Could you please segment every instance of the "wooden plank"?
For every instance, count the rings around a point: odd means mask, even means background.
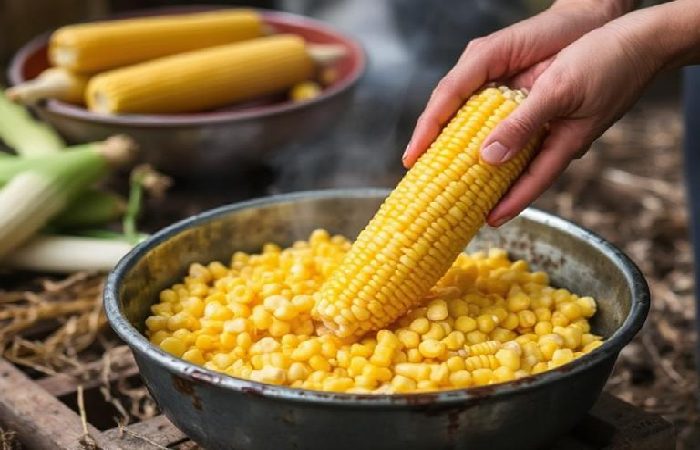
[[[171,447],[189,441],[186,435],[173,425],[165,416],[161,415],[141,422],[129,425],[123,430],[115,428],[106,431],[102,434],[120,448],[124,450],[135,450],[142,449],[146,450],[157,449],[162,449],[162,447]]]
[[[19,439],[26,447],[47,450],[59,449],[80,450],[87,448],[83,443],[84,439],[83,429],[80,418],[77,414],[53,396],[41,388],[13,365],[0,357],[0,422],[3,426],[16,432]],[[91,439],[101,449],[117,449],[100,432],[88,424],[88,432]]]
[[[102,380],[99,375],[93,376],[87,380],[79,378],[76,374],[66,373],[62,373],[36,380],[36,383],[54,396],[59,397],[70,394],[75,393],[79,384],[82,384],[84,389],[89,389],[102,384]],[[126,353],[118,360],[112,361],[109,376],[109,382],[131,377],[138,374],[138,368],[131,353]],[[102,367],[102,360],[85,365],[85,369],[81,370],[82,373],[88,373],[99,374]]]
[[[673,425],[660,416],[646,412],[607,393],[603,393],[586,417],[566,436],[557,441],[549,450],[591,450],[598,449],[621,450],[675,450],[675,435]]]

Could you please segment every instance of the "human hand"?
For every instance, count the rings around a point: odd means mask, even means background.
[[[500,80],[517,87],[534,87],[534,83],[544,72],[560,88],[556,94],[560,96],[569,95],[568,90],[572,86],[559,86],[560,79],[579,68],[579,75],[583,78],[588,77],[587,60],[578,58],[598,57],[589,47],[597,45],[604,48],[609,44],[605,41],[608,31],[599,39],[577,46],[580,50],[567,51],[568,56],[562,60],[558,53],[578,38],[621,14],[634,5],[632,1],[613,0],[604,2],[561,1],[545,12],[486,37],[472,41],[456,65],[438,85],[419,120],[404,157],[404,164],[409,168],[427,148],[453,114],[473,92],[488,81]],[[537,160],[517,185],[524,183],[524,189],[514,188],[492,212],[488,220],[491,225],[497,226],[511,218],[545,189],[555,177],[541,178],[539,173],[531,174],[532,170],[543,164],[549,165],[556,163],[561,166],[562,162],[552,158],[543,149]],[[508,143],[515,150],[504,156],[502,148],[489,159],[488,151],[483,154],[483,159],[493,163],[504,162],[523,146],[529,135],[509,133],[508,128],[520,127],[519,118],[515,116],[499,129],[499,133],[508,136],[501,144]],[[554,125],[546,142],[546,148],[561,140],[560,133],[566,138],[565,130],[574,124]],[[538,97],[537,91],[547,94],[548,86],[541,82],[542,88],[533,92],[525,104],[532,105]],[[593,90],[596,83],[580,83],[577,79],[570,84],[578,83]],[[561,102],[564,111],[564,103],[573,104],[574,98]],[[605,81],[607,77],[603,71],[598,77]],[[490,136],[488,143],[498,141]],[[543,100],[549,101],[549,97],[543,96]],[[619,50],[612,57],[614,61]],[[531,128],[523,132],[535,131]],[[495,130],[493,136],[499,136]]]

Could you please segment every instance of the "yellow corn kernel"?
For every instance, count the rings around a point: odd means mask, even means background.
[[[491,333],[497,325],[497,323],[491,315],[481,315],[476,318],[477,322],[478,328],[481,332],[487,334]]]
[[[449,381],[451,385],[457,388],[461,388],[468,387],[472,384],[472,377],[469,371],[461,369],[454,372],[450,373],[449,377]]]
[[[417,348],[420,342],[420,335],[416,332],[412,330],[408,329],[401,329],[397,331],[397,337],[404,347],[408,349]]]
[[[400,363],[395,366],[394,370],[397,375],[401,375],[412,379],[416,381],[425,380],[430,378],[431,371],[430,366],[426,364],[416,363],[408,363]]]
[[[539,307],[534,309],[534,312],[537,318],[538,322],[546,321],[550,321],[551,319],[551,311],[549,308]]]
[[[583,316],[587,318],[592,317],[595,313],[597,309],[596,303],[594,299],[590,297],[582,297],[578,299],[577,298],[576,303],[580,308]]]
[[[510,330],[513,330],[517,328],[520,324],[519,315],[515,313],[511,312],[509,312],[505,320],[500,324],[503,328]]]
[[[498,361],[502,367],[506,367],[514,372],[520,368],[520,356],[512,349],[506,348],[502,348],[496,352],[495,357]]]
[[[534,375],[541,373],[547,370],[548,370],[549,367],[547,362],[539,362],[533,366],[531,373]]]
[[[530,310],[523,310],[518,313],[519,323],[520,328],[530,328],[536,325],[537,321],[537,318],[534,312]]]
[[[442,357],[446,352],[447,349],[445,344],[439,340],[429,339],[421,342],[418,348],[419,352],[426,358],[430,358],[433,359]]]
[[[447,365],[450,372],[456,372],[462,370],[464,370],[465,367],[463,358],[459,356],[451,356],[447,361]]]
[[[161,330],[156,332],[151,335],[149,341],[155,345],[160,345],[161,342],[166,338],[170,336],[168,332],[164,330]]]
[[[508,307],[509,311],[517,313],[526,309],[530,308],[531,298],[524,294],[519,294],[508,298]]]
[[[167,330],[168,326],[169,319],[162,316],[151,316],[146,319],[145,324],[150,332],[156,332],[162,330]]]
[[[460,349],[465,345],[466,339],[464,333],[457,331],[451,331],[443,340],[443,342],[446,346],[448,350],[456,350]]]
[[[306,82],[299,83],[295,85],[290,89],[289,96],[293,102],[300,102],[309,100],[318,97],[321,93],[322,90],[320,85],[312,81],[304,81]]]
[[[395,375],[391,381],[391,387],[394,392],[398,393],[402,393],[414,391],[416,388],[416,382],[411,379],[401,375]]]
[[[429,330],[431,325],[427,318],[420,317],[416,319],[410,324],[409,329],[421,335],[426,334]]]
[[[310,366],[313,370],[317,371],[330,372],[331,368],[327,360],[320,355],[316,354],[310,357],[308,362]]]
[[[373,364],[377,366],[383,367],[387,367],[391,364],[394,354],[393,348],[383,345],[378,345],[369,360]]]
[[[492,340],[470,345],[466,349],[469,356],[484,355],[494,355],[500,348],[501,350],[502,344],[498,341]]]
[[[574,359],[574,356],[572,350],[568,348],[560,349],[554,351],[550,363],[550,368],[557,367],[570,362]]]
[[[493,378],[495,382],[507,382],[515,379],[515,373],[513,369],[509,367],[505,366],[497,367],[493,372]]]
[[[468,344],[472,345],[480,343],[487,341],[488,337],[487,335],[477,329],[466,334],[466,339]]]
[[[581,308],[578,303],[574,302],[567,302],[569,303],[564,303],[560,305],[559,309],[563,315],[567,317],[571,322],[573,322],[584,316]]]
[[[567,326],[571,323],[570,322],[569,318],[561,312],[559,311],[554,311],[551,318],[551,322],[553,326],[558,327],[556,326],[563,327]]]
[[[553,332],[553,327],[551,322],[545,321],[541,321],[536,324],[534,328],[534,332],[539,336],[550,334]]]
[[[590,344],[590,343],[601,339],[600,337],[593,334],[588,333],[584,333],[582,336],[581,341],[581,345],[585,347],[586,345]]]
[[[429,304],[427,309],[426,316],[429,320],[434,321],[440,321],[445,320],[448,316],[448,310],[447,303],[443,300],[434,300]]]
[[[205,352],[217,349],[219,346],[219,340],[212,335],[208,334],[201,334],[196,338],[195,342],[195,346],[200,350]]]
[[[206,361],[202,353],[199,349],[195,348],[191,348],[183,353],[181,357],[182,359],[194,364],[203,365]]]
[[[175,337],[167,337],[161,341],[159,345],[161,349],[177,357],[179,357],[185,352],[186,348],[184,343],[179,339]]]
[[[590,343],[586,345],[582,348],[583,353],[588,353],[594,350],[599,347],[603,344],[603,342],[599,340],[591,342]]]
[[[480,368],[472,371],[471,374],[474,385],[478,386],[485,385],[489,384],[493,379],[493,370],[486,368]]]
[[[460,331],[464,333],[468,333],[477,329],[477,324],[476,320],[469,316],[463,315],[465,316],[459,316],[455,321],[455,328]]]
[[[321,354],[321,344],[318,340],[314,339],[310,339],[302,342],[291,354],[291,358],[296,361],[308,361],[312,356]]]

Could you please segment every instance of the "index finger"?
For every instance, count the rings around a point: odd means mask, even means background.
[[[434,141],[446,123],[463,104],[471,94],[488,80],[488,72],[490,53],[485,53],[474,57],[468,64],[456,66],[440,81],[429,100],[424,111],[419,118],[410,141],[402,159],[405,167],[410,168],[427,147]]]

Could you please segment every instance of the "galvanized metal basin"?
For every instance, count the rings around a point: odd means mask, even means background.
[[[368,396],[317,392],[261,384],[222,375],[187,363],[152,346],[142,335],[143,322],[159,291],[182,277],[191,262],[228,261],[234,250],[257,251],[264,242],[272,241],[283,245],[307,236],[317,226],[353,238],[372,216],[387,193],[382,190],[344,190],[311,192],[277,196],[226,206],[188,219],[160,231],[127,255],[110,275],[105,290],[105,307],[111,325],[133,350],[144,381],[168,418],[206,449],[483,449],[530,449],[545,445],[574,425],[594,403],[608,377],[619,352],[641,327],[649,308],[649,290],[638,268],[616,248],[589,232],[569,222],[532,208],[498,230],[484,228],[470,246],[470,250],[498,246],[508,249],[514,257],[527,259],[534,268],[548,271],[554,284],[597,298],[600,308],[592,323],[594,331],[607,337],[605,344],[597,350],[559,369],[515,382],[472,389],[425,394]]]

